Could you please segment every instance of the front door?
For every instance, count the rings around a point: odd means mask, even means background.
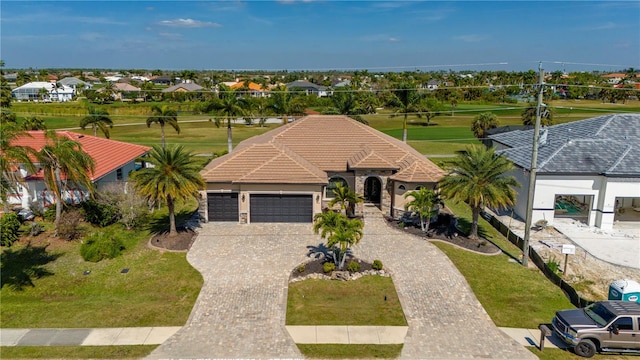
[[[364,197],[365,201],[370,203],[379,204],[381,199],[381,182],[378,178],[374,177],[369,177],[365,180],[364,187]]]

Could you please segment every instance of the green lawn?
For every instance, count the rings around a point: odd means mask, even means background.
[[[114,259],[94,263],[84,261],[79,253],[80,242],[56,240],[47,245],[47,233],[42,234],[30,244],[24,241],[2,249],[1,290],[2,305],[0,312],[3,328],[67,328],[161,326],[179,326],[186,322],[203,282],[201,275],[186,261],[186,253],[161,252],[147,247],[147,242],[151,235],[150,231],[126,231],[117,224],[111,226],[122,232],[126,249],[123,255]],[[155,213],[151,225],[166,224],[166,209]],[[178,207],[176,218],[180,219],[193,210],[182,210]],[[122,269],[129,269],[125,274]]]
[[[138,345],[136,346],[35,346],[13,347],[1,347],[0,351],[2,358],[25,359],[117,359],[138,359],[143,358],[150,354],[158,345]]]
[[[365,276],[357,280],[344,282],[313,279],[289,284],[288,292],[286,322],[287,325],[371,325],[406,326],[407,324],[391,277]]]
[[[384,345],[365,344],[361,345],[357,344],[296,344],[304,356],[308,358],[329,359],[370,359],[374,358],[387,359],[391,359],[400,356],[404,344]]]

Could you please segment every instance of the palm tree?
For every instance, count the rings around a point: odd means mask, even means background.
[[[24,180],[19,172],[17,172],[15,166],[20,163],[23,166],[30,172],[35,172],[35,167],[31,159],[34,153],[33,149],[28,147],[13,145],[12,143],[19,137],[28,135],[14,123],[8,122],[4,122],[0,128],[0,170],[1,174],[0,183],[0,198],[5,206],[8,207],[7,200],[8,193],[16,193],[18,190],[18,184],[23,182]]]
[[[356,204],[364,201],[363,197],[350,189],[348,186],[344,186],[340,183],[338,183],[335,189],[332,190],[334,197],[328,204],[329,207],[332,207],[336,204],[340,204],[340,207],[343,213],[348,216],[353,213]]]
[[[473,121],[471,129],[473,133],[476,138],[481,139],[485,138],[487,130],[495,128],[498,126],[498,120],[496,115],[490,112],[485,112],[476,116]]]
[[[364,225],[360,219],[355,219],[349,220],[344,214],[332,211],[328,211],[314,215],[314,224],[313,229],[316,234],[321,233],[321,238],[327,239],[327,246],[336,248],[334,251],[334,261],[340,270],[343,268],[346,253],[349,247],[359,242],[363,234],[362,230]]]
[[[93,188],[90,175],[94,171],[95,165],[93,158],[82,149],[82,145],[78,142],[62,135],[58,135],[54,130],[46,132],[47,144],[40,149],[36,154],[37,162],[43,170],[44,181],[48,189],[53,192],[56,202],[56,207],[55,230],[57,236],[59,229],[59,224],[63,206],[62,193],[70,184],[76,184],[81,186],[92,194]]]
[[[150,127],[152,123],[158,123],[161,128],[161,139],[162,147],[165,148],[165,137],[164,128],[165,124],[172,126],[179,135],[180,129],[178,124],[177,113],[175,110],[170,109],[166,106],[160,107],[157,105],[153,105],[151,109],[152,113],[152,116],[148,117],[146,121],[147,126]]]
[[[231,120],[247,114],[247,109],[249,106],[247,99],[237,97],[236,92],[233,90],[223,87],[221,95],[220,101],[214,104],[214,108],[225,116],[227,120],[227,129],[228,151],[230,154],[233,148],[232,141],[232,133]]]
[[[537,115],[537,105],[531,102],[529,105],[521,114],[523,125],[534,125]],[[541,126],[549,126],[553,125],[553,120],[555,111],[550,108],[541,109]]]
[[[46,126],[44,119],[39,117],[33,116],[26,118],[21,124],[22,129],[26,131],[45,130],[47,129]]]
[[[399,108],[393,116],[397,116],[399,114],[403,114],[404,119],[403,122],[403,130],[402,141],[406,143],[407,141],[407,117],[409,112],[416,112],[420,98],[420,97],[414,84],[405,82],[399,84],[393,92],[396,98],[396,101],[399,106]],[[416,116],[421,117],[420,111]]]
[[[82,119],[81,118],[80,126],[83,130],[90,125],[93,129],[93,135],[97,137],[97,130],[100,129],[107,139],[110,138],[109,128],[113,128],[113,122],[110,118],[108,112],[102,109],[97,109],[89,106],[88,110],[89,114]]]
[[[184,150],[183,146],[173,146],[166,148],[154,145],[148,157],[144,157],[144,161],[152,165],[152,167],[146,167],[132,174],[131,178],[139,192],[152,203],[159,203],[166,202],[168,208],[170,224],[169,236],[175,236],[177,232],[175,220],[175,201],[179,199],[184,200],[197,195],[199,190],[203,189],[205,182],[200,174],[201,166],[194,158],[193,154]]]
[[[514,169],[514,165],[505,157],[496,153],[494,148],[487,149],[483,146],[469,146],[464,150],[459,152],[456,158],[446,163],[445,167],[448,171],[448,175],[441,180],[439,185],[443,196],[453,200],[465,202],[471,207],[472,217],[471,238],[478,238],[478,219],[480,212],[485,205],[494,208],[506,208],[515,204],[516,198],[515,187],[521,187],[513,176],[508,176],[504,174]]]
[[[272,102],[271,107],[273,112],[283,117],[283,123],[287,125],[288,121],[287,115],[291,114],[291,101],[292,97],[286,86],[282,85],[274,89],[271,93],[271,100]]]
[[[410,197],[413,199],[405,204],[405,210],[409,210],[413,213],[417,214],[420,218],[421,226],[422,231],[426,232],[429,228],[431,217],[438,213],[439,208],[433,208],[438,205],[439,205],[440,201],[438,194],[434,191],[425,187],[421,187],[420,189],[408,192],[404,195],[404,199]]]

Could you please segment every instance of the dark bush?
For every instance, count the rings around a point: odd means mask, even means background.
[[[76,239],[80,237],[81,233],[78,227],[82,219],[82,216],[79,211],[75,210],[71,210],[69,211],[65,211],[61,217],[58,228],[58,237],[71,241]]]
[[[87,261],[94,262],[98,262],[104,259],[112,259],[122,254],[122,253],[125,248],[122,240],[112,231],[105,231],[107,230],[93,233],[85,238],[85,242],[80,246],[80,255]]]
[[[350,261],[347,266],[347,270],[352,273],[357,272],[360,270],[360,265],[359,263],[355,261]]]
[[[44,211],[42,215],[43,219],[46,221],[52,222],[55,221],[56,213],[56,211],[55,206],[52,206]]]
[[[379,260],[374,260],[373,265],[372,263],[372,268],[375,270],[381,270],[383,269],[383,265],[381,261]]]
[[[0,219],[0,244],[3,246],[10,246],[19,239],[19,231],[21,224],[17,214],[12,212],[4,214]]]
[[[335,264],[332,262],[325,262],[323,265],[323,270],[326,274],[327,273],[331,272],[335,270]]]
[[[90,223],[101,227],[105,227],[115,223],[121,218],[121,213],[119,207],[114,202],[108,201],[99,201],[92,199],[90,199],[82,203],[82,208],[85,220]]]
[[[42,225],[34,221],[31,225],[30,228],[30,235],[33,236],[37,236],[43,232],[44,232],[44,229]]]
[[[302,273],[306,270],[306,266],[305,265],[301,265],[297,267],[297,271],[300,273]]]

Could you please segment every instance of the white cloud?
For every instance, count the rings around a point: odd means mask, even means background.
[[[219,24],[212,22],[207,22],[196,20],[190,19],[186,19],[178,18],[180,19],[168,20],[164,20],[157,23],[158,25],[171,27],[188,28],[198,28],[213,27],[215,28],[223,26]]]
[[[469,34],[467,35],[463,35],[457,36],[452,39],[465,42],[478,42],[486,40],[487,38],[486,36],[475,34]]]
[[[373,34],[375,35],[370,35],[362,37],[361,40],[369,42],[399,42],[400,40],[399,38],[385,34]]]

